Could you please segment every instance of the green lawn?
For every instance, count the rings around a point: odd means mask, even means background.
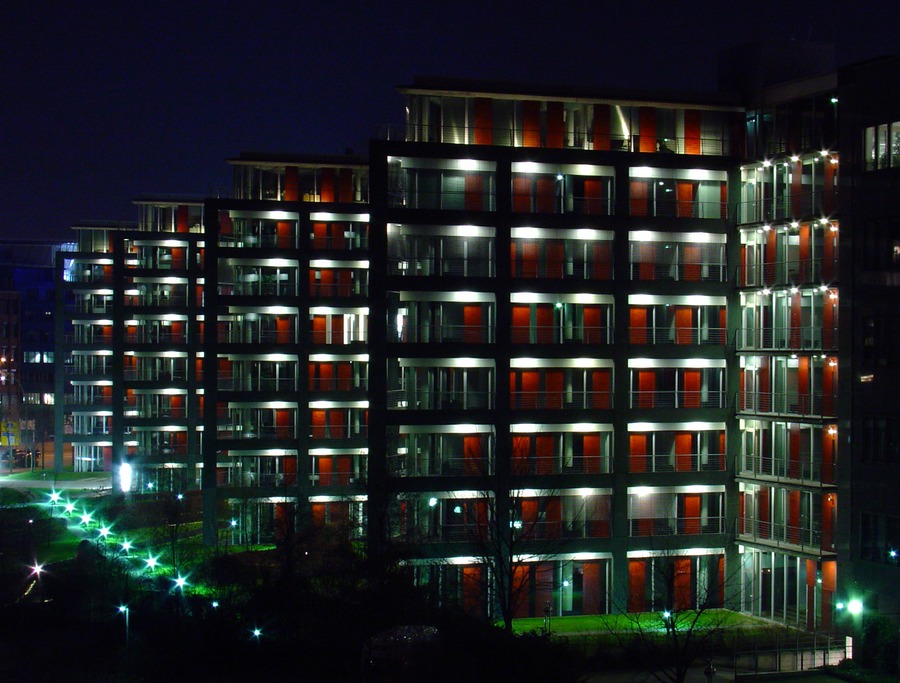
[[[27,471],[10,474],[3,474],[3,479],[18,480],[42,480],[46,473],[46,479],[52,481],[76,481],[86,479],[107,478],[111,478],[111,472],[80,472],[64,471],[58,474],[50,470],[35,470],[33,471]]]
[[[663,629],[663,624],[659,613],[651,612],[638,615],[620,615],[622,614],[552,617],[550,626],[551,632],[563,635],[579,635],[593,633],[604,633],[642,629]],[[743,614],[722,610],[709,610],[700,615],[698,628],[743,628],[770,627],[768,623]],[[544,629],[544,618],[515,619],[513,626],[517,634]],[[685,618],[691,616],[684,613]]]

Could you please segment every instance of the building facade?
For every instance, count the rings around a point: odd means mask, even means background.
[[[869,430],[882,462],[891,460],[890,409],[875,411],[865,392],[891,377],[889,353],[860,356],[859,348],[887,348],[881,319],[897,317],[890,297],[849,328],[858,313],[845,287],[893,287],[897,230],[885,213],[868,216],[845,192],[863,172],[883,193],[895,185],[893,108],[881,109],[878,120],[845,116],[843,90],[865,104],[871,96],[870,70],[835,72],[829,68],[788,84],[759,81],[735,95],[614,92],[422,78],[405,88],[407,124],[372,142],[367,157],[246,154],[231,160],[236,184],[231,199],[141,199],[138,225],[79,225],[78,250],[60,262],[59,318],[73,325],[72,341],[57,346],[57,396],[69,391],[76,470],[134,468],[136,491],[203,490],[207,542],[226,533],[245,541],[268,542],[309,525],[334,525],[407,563],[415,580],[441,601],[492,618],[729,606],[811,628],[831,628],[840,604],[854,593],[837,566],[846,561],[856,586],[875,554],[882,570],[892,570],[897,515],[850,511],[868,485],[854,462],[867,458],[849,432]],[[881,224],[892,255],[866,278],[846,263],[850,231]],[[859,547],[847,541],[861,524],[867,530]],[[857,340],[871,318],[875,341]],[[882,83],[897,62],[885,62]]]

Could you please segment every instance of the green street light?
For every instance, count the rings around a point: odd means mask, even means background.
[[[175,588],[183,591],[187,583],[186,578],[179,575],[176,579],[174,579]]]
[[[861,601],[857,599],[853,599],[848,602],[847,607],[849,613],[855,616],[861,614],[863,610],[863,605]]]
[[[156,568],[158,564],[156,557],[149,555],[145,562],[148,569],[152,570]]]

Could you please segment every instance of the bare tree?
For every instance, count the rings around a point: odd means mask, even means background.
[[[711,655],[734,613],[724,608],[731,602],[726,591],[738,590],[739,582],[727,580],[724,553],[683,555],[674,545],[672,536],[660,537],[645,557],[629,561],[628,591],[614,598],[614,608],[627,623],[627,628],[621,628],[621,621],[607,620],[607,627],[621,647],[631,655],[629,659],[639,662],[653,678],[664,683],[683,683],[690,668]],[[739,567],[729,573],[736,579]]]

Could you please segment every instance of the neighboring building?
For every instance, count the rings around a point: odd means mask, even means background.
[[[70,390],[76,470],[109,469],[128,461],[138,490],[204,489],[206,540],[228,533],[262,543],[306,525],[340,525],[373,548],[399,551],[421,586],[473,613],[561,614],[726,605],[812,628],[830,628],[837,603],[895,580],[898,507],[889,495],[862,501],[876,478],[865,462],[896,468],[891,401],[870,402],[867,393],[891,385],[890,330],[898,315],[890,295],[900,242],[886,197],[898,185],[892,145],[900,138],[896,97],[880,95],[877,87],[900,74],[896,59],[836,71],[818,44],[791,83],[779,84],[770,65],[786,55],[756,46],[724,56],[723,83],[734,95],[616,92],[430,79],[403,88],[408,116],[405,129],[372,143],[368,157],[248,154],[235,158],[233,199],[145,198],[138,225],[79,225],[78,251],[60,259],[57,331],[71,322],[74,342],[57,345],[58,396]],[[860,230],[872,236],[865,257],[848,237]],[[864,141],[873,155],[869,171],[858,159]]]
[[[54,318],[55,312],[54,277],[55,255],[70,246],[60,240],[21,240],[0,240],[0,290],[17,293],[17,301],[6,304],[10,316],[2,325],[4,366],[5,382],[4,395],[8,395],[9,407],[4,407],[4,417],[13,416],[18,435],[16,447],[27,450],[37,449],[43,451],[49,444],[48,438],[53,436],[54,390]],[[40,457],[33,459],[36,467],[42,464]]]

